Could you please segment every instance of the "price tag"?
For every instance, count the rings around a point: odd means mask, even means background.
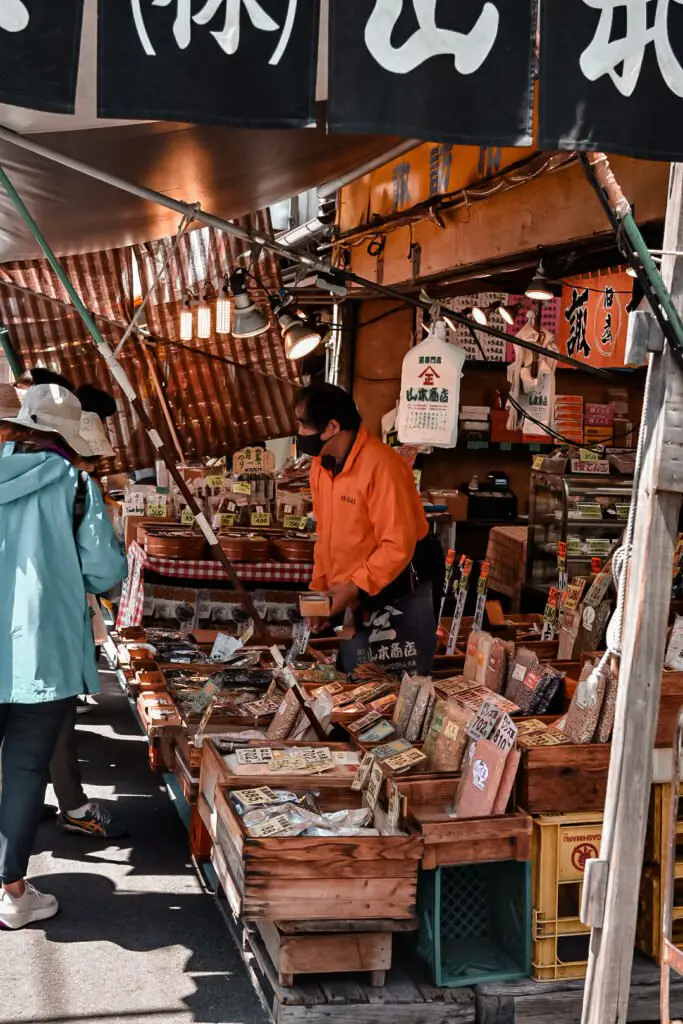
[[[262,747],[258,748],[244,748],[238,749],[235,753],[238,765],[244,765],[267,764],[272,760],[273,752],[270,747]]]
[[[413,747],[406,751],[398,753],[386,759],[384,763],[387,768],[390,772],[398,774],[409,770],[419,764],[423,764],[427,762],[427,757],[421,751]]]
[[[291,529],[299,531],[303,531],[307,529],[308,521],[308,516],[299,516],[291,514],[285,514],[283,520],[284,529]]]
[[[533,458],[532,464],[532,470],[542,470],[544,463],[544,455],[538,455]]]
[[[251,525],[255,527],[269,527],[271,523],[271,514],[264,512],[253,512],[251,515]]]
[[[278,797],[270,787],[261,787],[247,790],[233,790],[231,795],[245,807],[249,807],[266,806],[278,802]]]
[[[366,798],[368,806],[374,810],[377,804],[383,780],[383,774],[381,764],[375,760],[372,766],[366,793]]]
[[[602,510],[599,503],[578,503],[577,508],[580,518],[592,520],[602,520]]]
[[[246,481],[236,481],[232,487],[233,493],[238,494],[247,495],[251,495],[252,491],[252,486],[250,482]]]
[[[588,449],[581,448],[579,451],[579,459],[584,462],[596,462],[600,461],[600,456],[599,452]]]
[[[357,771],[351,784],[351,789],[355,791],[361,791],[364,787],[376,758],[371,753],[366,752],[363,757]]]
[[[592,556],[608,557],[612,547],[612,545],[609,539],[601,538],[588,538],[586,542],[587,549],[587,553]]]
[[[491,569],[491,562],[484,561],[481,566],[480,575],[477,584],[477,598],[474,615],[473,626],[473,631],[481,631],[483,623],[486,601],[486,597],[489,584],[489,580]]]
[[[504,714],[501,718],[491,738],[491,742],[501,750],[505,752],[509,751],[515,744],[518,730],[509,715]]]
[[[473,564],[471,559],[463,557],[461,575],[457,585],[456,597],[456,601],[450,633],[447,646],[447,654],[451,655],[454,653],[458,635],[464,611],[466,600]]]
[[[455,570],[455,563],[456,553],[454,549],[449,549],[446,558],[446,569],[439,613],[439,621],[441,620],[446,599],[451,589]]]
[[[549,590],[548,598],[544,613],[544,618],[541,636],[541,640],[552,640],[554,636],[557,619],[559,611],[559,604],[561,596],[561,590],[551,587]]]
[[[557,545],[558,586],[560,591],[566,589],[568,580],[567,575],[567,543],[560,541]]]
[[[210,660],[215,662],[224,663],[228,661],[243,645],[243,640],[222,633],[218,633],[210,655]]]
[[[221,474],[217,474],[215,475],[211,475],[206,478],[206,482],[208,487],[212,489],[222,489],[224,482],[225,477]]]
[[[286,814],[280,814],[255,825],[248,829],[249,835],[256,838],[266,838],[278,835],[291,828],[291,822]]]
[[[401,796],[397,785],[392,782],[390,786],[388,809],[388,823],[393,830],[397,831],[401,813]]]
[[[215,528],[232,528],[235,523],[235,513],[219,513],[214,516],[214,520],[213,524]]]
[[[214,709],[215,701],[215,697],[212,697],[209,702],[205,710],[196,733],[195,734],[193,742],[196,748],[201,748],[203,744],[204,733],[208,725]]]
[[[181,516],[181,524],[193,526],[195,523],[195,516],[191,509],[187,506],[183,508]]]
[[[126,496],[124,502],[124,514],[129,515],[145,515],[146,500],[146,496],[145,492],[129,492]]]
[[[602,570],[602,559],[599,557],[591,557],[591,572],[595,575],[599,574]]]
[[[348,732],[355,736],[359,735],[379,721],[382,717],[378,711],[374,710],[353,722],[345,726]]]
[[[294,625],[293,632],[293,641],[286,657],[286,663],[291,665],[297,658],[301,656],[306,649],[311,635],[311,630],[310,626],[306,620],[301,620]]]
[[[571,556],[580,556],[582,552],[580,536],[568,536],[566,544],[567,544],[567,554]]]
[[[242,646],[246,645],[253,636],[255,631],[255,627],[253,619],[250,619],[245,629],[241,635],[240,639]]]
[[[475,719],[467,728],[467,734],[470,738],[475,740],[482,739],[488,739],[494,730],[500,717],[500,710],[492,703],[487,701],[483,701],[478,710]]]
[[[150,517],[159,518],[163,519],[167,518],[167,506],[165,501],[162,503],[155,500],[150,500],[147,504],[146,514]]]
[[[219,686],[215,681],[210,680],[195,697],[190,708],[191,714],[198,714],[203,713],[208,704],[215,698],[219,690]]]
[[[587,461],[571,459],[570,464],[571,472],[575,474],[609,475],[610,468],[608,460]]]

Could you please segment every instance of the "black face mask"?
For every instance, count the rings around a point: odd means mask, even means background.
[[[297,453],[299,456],[304,455],[315,457],[320,456],[323,447],[325,443],[322,439],[320,432],[312,434],[304,435],[299,434],[296,439]]]

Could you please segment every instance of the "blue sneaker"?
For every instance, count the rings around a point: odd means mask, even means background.
[[[76,817],[65,812],[61,812],[60,819],[64,830],[68,832],[79,833],[93,837],[110,839],[119,838],[127,834],[127,829],[123,821],[119,819],[97,803],[91,801],[87,806],[85,813],[81,816]]]

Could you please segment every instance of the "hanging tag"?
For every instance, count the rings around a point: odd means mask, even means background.
[[[555,633],[555,629],[559,613],[559,607],[561,595],[561,591],[557,588],[551,587],[549,591],[543,619],[543,625],[541,633],[541,640],[553,640]]]
[[[567,543],[560,540],[557,544],[557,556],[558,578],[558,589],[562,591],[567,588],[568,583],[567,570]]]
[[[181,518],[181,523],[185,525],[193,526],[195,523],[195,516],[191,509],[187,506],[185,506],[182,511]]]

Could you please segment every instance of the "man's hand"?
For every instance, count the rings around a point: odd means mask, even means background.
[[[350,582],[335,585],[329,589],[328,594],[331,600],[331,617],[336,615],[355,605],[359,597],[359,589],[354,583]]]

